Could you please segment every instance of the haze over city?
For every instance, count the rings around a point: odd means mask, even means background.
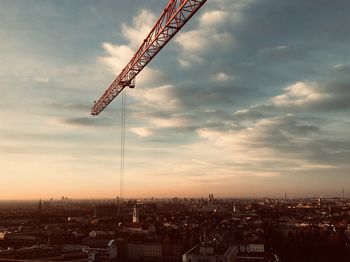
[[[219,197],[283,197],[285,192],[292,197],[312,196],[341,197],[343,187],[347,197],[350,190],[350,122],[349,118],[350,100],[350,30],[349,3],[345,1],[304,1],[210,0],[159,54],[136,79],[136,88],[127,90],[125,168],[124,197],[200,197],[212,193]],[[99,117],[90,117],[90,108],[127,63],[148,33],[166,4],[159,4],[160,0],[138,1],[38,0],[32,1],[0,0],[0,88],[2,100],[0,106],[0,175],[1,181],[0,200],[52,198],[115,198],[119,192],[121,99],[117,97]]]

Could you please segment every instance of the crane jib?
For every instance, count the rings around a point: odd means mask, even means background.
[[[171,39],[204,4],[208,0],[170,0],[163,12],[150,32],[130,61],[118,76],[112,83],[104,93],[99,100],[95,102],[90,113],[94,116],[97,115],[107,107],[110,102],[127,86],[133,88],[135,84],[134,80],[137,75],[158,53]]]

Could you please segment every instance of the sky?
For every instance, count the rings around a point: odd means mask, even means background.
[[[341,196],[341,186],[350,197],[350,28],[350,1],[302,0],[208,0],[205,5],[137,77],[135,89],[126,89],[126,137],[124,197],[201,197],[213,193],[215,197],[283,197],[285,192],[291,197],[316,196]],[[113,198],[119,195],[121,98],[117,97],[98,117],[91,117],[90,111],[93,101],[98,99],[131,58],[166,5],[167,0],[74,0],[0,0],[0,90],[2,100],[0,104],[0,199],[79,198]]]

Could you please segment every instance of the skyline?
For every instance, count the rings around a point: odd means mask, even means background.
[[[348,116],[350,107],[350,61],[349,57],[350,29],[346,27],[350,20],[346,11],[350,6],[346,1],[327,2],[321,1],[255,1],[208,0],[206,4],[159,54],[136,79],[136,88],[127,90],[125,176],[124,197],[205,197],[209,192],[218,197],[282,197],[285,191],[291,196],[341,196],[343,185],[346,197],[350,178],[350,121]],[[0,30],[0,88],[3,98],[0,108],[0,157],[2,189],[0,199],[40,199],[58,198],[63,195],[73,198],[115,198],[119,193],[120,143],[120,117],[121,101],[118,96],[99,117],[90,117],[90,107],[127,63],[146,35],[168,1],[73,1],[1,1],[0,21],[3,26]]]

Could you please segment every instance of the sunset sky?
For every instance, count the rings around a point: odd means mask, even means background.
[[[136,79],[136,89],[127,89],[127,103],[125,169],[125,197],[200,197],[212,193],[217,197],[282,197],[285,191],[290,197],[311,196],[341,196],[341,185],[350,197],[350,2],[343,0],[328,1],[324,0],[209,0],[202,8]],[[25,0],[0,0],[0,119],[0,200],[13,199],[44,199],[65,196],[73,198],[110,198],[119,195],[120,143],[120,117],[121,101],[118,96],[98,117],[90,117],[90,108],[127,63],[167,4],[168,0]]]

